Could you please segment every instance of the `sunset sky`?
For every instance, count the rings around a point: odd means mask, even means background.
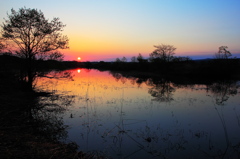
[[[114,61],[117,57],[121,58],[124,56],[128,58],[136,56],[140,53],[147,58],[154,49],[153,45],[164,44],[174,45],[177,48],[175,56],[189,56],[195,58],[211,58],[218,51],[218,47],[224,45],[228,46],[233,55],[240,57],[240,0],[40,0],[0,0],[0,23],[2,23],[7,16],[7,12],[10,13],[11,8],[17,10],[22,7],[31,8],[36,8],[42,11],[46,17],[50,20],[54,17],[59,17],[62,22],[67,25],[62,33],[68,36],[70,41],[69,45],[70,49],[61,51],[65,54],[65,60],[77,60],[77,57],[81,57],[82,61]]]

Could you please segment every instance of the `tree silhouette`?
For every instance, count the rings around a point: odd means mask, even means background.
[[[162,44],[160,45],[154,45],[154,46],[156,49],[151,53],[150,54],[150,61],[153,62],[159,62],[161,61],[166,62],[170,62],[173,58],[174,53],[175,55],[174,51],[177,49],[172,45],[168,45]]]
[[[215,54],[216,59],[227,59],[232,56],[231,52],[227,50],[229,48],[226,46],[220,46],[219,49],[218,53]]]
[[[2,28],[2,34],[3,38],[12,42],[14,46],[12,49],[16,46],[15,53],[20,57],[26,59],[27,81],[28,86],[31,90],[33,81],[35,75],[33,61],[39,59],[49,59],[49,58],[57,60],[58,59],[62,59],[63,56],[64,55],[57,51],[60,49],[64,49],[68,48],[68,40],[67,36],[63,36],[60,32],[61,32],[63,27],[66,27],[59,20],[59,18],[55,18],[51,21],[45,18],[43,13],[39,10],[35,9],[28,9],[24,7],[19,9],[19,11],[15,11],[14,9],[11,9],[11,14],[7,15],[8,19],[3,23]]]

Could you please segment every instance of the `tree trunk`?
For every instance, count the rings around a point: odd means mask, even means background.
[[[33,89],[33,85],[34,75],[33,71],[32,60],[30,56],[27,60],[27,75],[26,88],[27,90],[32,91]]]

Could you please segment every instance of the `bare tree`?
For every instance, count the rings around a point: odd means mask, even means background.
[[[215,58],[218,59],[227,59],[232,56],[231,52],[227,50],[229,48],[226,46],[220,46],[219,49],[218,53],[215,54]]]
[[[153,61],[157,61],[170,62],[173,58],[174,53],[175,55],[174,51],[177,49],[172,45],[168,45],[163,44],[159,45],[154,45],[154,46],[156,49],[151,53],[150,54],[150,61],[155,62]]]
[[[68,40],[67,36],[64,36],[60,33],[65,26],[59,20],[59,18],[54,18],[50,21],[44,17],[44,14],[40,10],[34,9],[28,9],[24,7],[19,9],[19,11],[15,11],[14,9],[11,9],[11,14],[7,15],[8,19],[5,21],[1,27],[2,29],[2,34],[3,38],[12,42],[16,49],[15,52],[18,56],[26,59],[26,63],[27,67],[28,77],[26,82],[29,83],[29,86],[32,87],[32,81],[35,75],[33,73],[33,61],[37,59],[48,59],[54,57],[62,59],[63,55],[58,53],[56,57],[56,51],[60,49],[64,49],[68,48]]]

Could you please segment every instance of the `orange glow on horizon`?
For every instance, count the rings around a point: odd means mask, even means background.
[[[113,61],[118,58],[126,57],[130,62],[130,58],[134,56],[138,56],[140,52],[144,58],[148,58],[150,53],[154,51],[154,45],[158,45],[159,43],[153,41],[149,42],[148,41],[139,43],[137,42],[132,43],[128,42],[126,45],[122,40],[117,45],[113,38],[113,41],[105,40],[102,42],[96,42],[96,39],[90,42],[90,40],[84,38],[80,39],[74,38],[71,40],[70,47],[72,49],[62,51],[65,55],[65,60],[69,61],[75,60],[79,62],[82,61]],[[177,48],[175,52],[175,56],[206,56],[211,57],[217,50],[220,45],[215,43],[207,45],[203,44],[197,44],[193,42],[185,44],[186,43],[180,43],[176,41],[167,41],[163,43],[172,45]]]

